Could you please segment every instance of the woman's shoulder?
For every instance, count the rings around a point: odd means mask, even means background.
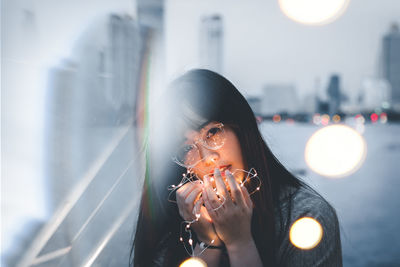
[[[342,266],[342,261],[340,235],[338,218],[335,210],[327,200],[311,188],[305,185],[298,188],[287,188],[283,190],[278,207],[280,211],[276,213],[277,241],[277,254],[279,266]],[[290,229],[295,221],[305,217],[309,217],[314,219],[320,224],[323,231],[321,241],[315,248],[308,250],[302,250],[296,247],[290,242],[289,237]]]
[[[332,206],[326,199],[309,186],[303,185],[297,188],[291,187],[283,188],[279,199],[278,207],[283,214],[288,214],[292,219],[296,219],[298,217],[304,217],[309,216],[313,217],[317,219],[319,218],[323,219],[324,218],[330,221],[337,217],[335,209]],[[291,211],[289,215],[287,211]]]

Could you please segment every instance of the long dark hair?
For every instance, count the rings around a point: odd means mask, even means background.
[[[233,129],[239,140],[244,158],[248,168],[255,168],[262,183],[260,191],[250,196],[255,206],[252,221],[252,234],[264,266],[275,266],[275,244],[276,240],[275,217],[280,194],[284,187],[299,188],[303,183],[288,171],[273,154],[263,139],[257,125],[254,113],[245,99],[230,81],[212,71],[201,69],[196,69],[188,72],[173,82],[164,96],[162,117],[158,118],[159,126],[156,134],[165,138],[158,138],[151,146],[149,160],[150,164],[147,169],[137,225],[131,253],[131,266],[140,267],[151,266],[166,237],[172,240],[166,249],[171,258],[167,260],[172,266],[176,266],[187,256],[178,240],[181,219],[176,206],[167,201],[167,186],[171,184],[177,184],[186,170],[172,162],[171,153],[180,141],[178,137],[183,137],[183,131],[189,127],[195,129],[208,122],[215,121],[228,125]]]

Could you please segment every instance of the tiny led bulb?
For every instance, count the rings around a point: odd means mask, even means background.
[[[189,223],[188,225],[187,223],[186,228],[189,229],[190,227]]]
[[[183,238],[181,237],[180,236],[180,241],[183,242]]]
[[[193,244],[193,240],[192,239],[188,239],[190,240],[188,241],[191,246]]]
[[[211,176],[210,181],[213,182],[214,180],[213,176],[212,178]]]
[[[200,214],[197,214],[195,215],[198,220],[200,218]]]
[[[260,187],[257,187],[257,190],[260,190]]]

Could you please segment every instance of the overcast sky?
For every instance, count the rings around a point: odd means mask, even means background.
[[[297,23],[286,17],[280,10],[278,1],[264,0],[252,0],[242,1],[222,0],[218,1],[208,0],[168,0],[166,8],[166,27],[167,65],[168,77],[172,77],[189,68],[198,66],[198,43],[200,18],[204,15],[217,13],[222,15],[224,24],[224,66],[223,73],[229,77],[244,93],[253,94],[258,94],[265,83],[288,83],[293,84],[298,88],[298,92],[302,95],[315,90],[315,81],[318,77],[324,87],[331,73],[337,73],[341,74],[343,89],[347,92],[354,95],[360,87],[363,78],[378,75],[378,62],[382,37],[388,30],[393,21],[400,23],[400,0],[352,0],[344,14],[335,21],[329,24],[321,26],[309,26]]]

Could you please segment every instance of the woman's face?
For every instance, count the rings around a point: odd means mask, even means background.
[[[235,177],[240,183],[243,178],[243,173],[236,170],[243,170],[245,166],[242,155],[241,147],[238,139],[232,128],[217,122],[210,122],[199,131],[189,130],[185,133],[185,141],[183,145],[186,157],[186,160],[191,162],[183,162],[193,172],[202,180],[204,175],[208,175],[213,176],[214,168],[219,168],[223,176],[226,169],[233,173]]]

